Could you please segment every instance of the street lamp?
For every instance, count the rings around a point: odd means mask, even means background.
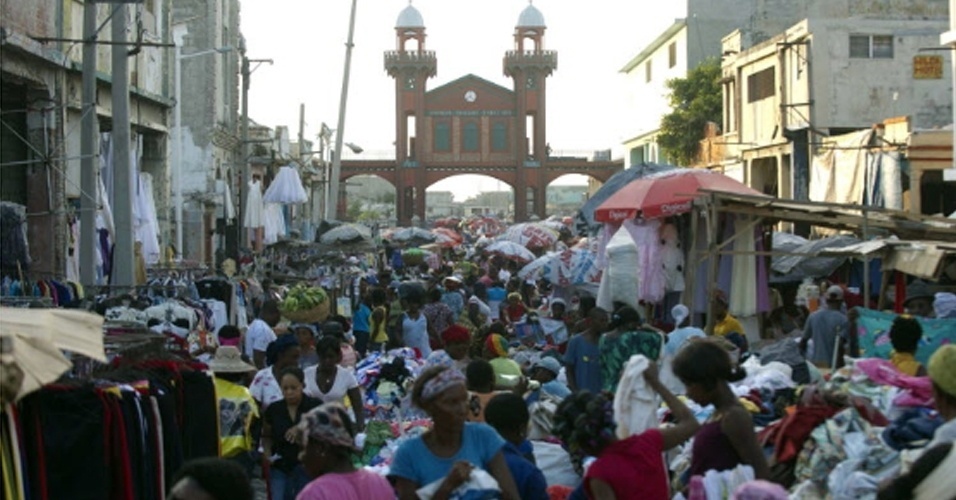
[[[181,114],[182,104],[182,61],[200,56],[218,53],[226,53],[233,50],[231,46],[226,46],[184,55],[182,53],[182,39],[185,34],[184,30],[177,30],[174,34],[176,39],[175,60],[176,77],[175,82],[175,99],[176,145],[176,180],[175,184],[176,206],[176,249],[181,260],[183,253],[183,189],[182,185],[183,171],[183,127]]]

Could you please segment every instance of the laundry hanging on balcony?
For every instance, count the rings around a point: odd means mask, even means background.
[[[264,194],[263,199],[264,203],[289,204],[293,204],[304,203],[308,200],[308,196],[303,186],[299,175],[296,169],[290,166],[286,166],[280,168],[278,173]]]

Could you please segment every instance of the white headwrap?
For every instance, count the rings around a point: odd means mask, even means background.
[[[933,305],[936,318],[956,318],[956,293],[940,292],[935,294],[935,299]]]

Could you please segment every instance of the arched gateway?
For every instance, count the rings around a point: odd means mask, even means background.
[[[410,4],[400,14],[396,23],[397,49],[384,54],[385,69],[395,81],[396,156],[394,160],[351,160],[342,162],[342,180],[359,175],[379,175],[396,187],[396,212],[399,223],[405,225],[416,215],[425,220],[425,191],[427,187],[445,178],[463,174],[479,174],[496,178],[514,187],[515,221],[522,221],[533,215],[544,218],[548,183],[566,174],[585,174],[604,182],[624,165],[622,161],[590,161],[586,158],[552,157],[546,133],[546,80],[557,67],[557,51],[544,50],[545,23],[542,13],[531,4],[520,15],[514,34],[515,48],[506,53],[503,60],[504,74],[513,80],[512,90],[470,74],[431,90],[426,89],[428,80],[436,75],[437,59],[435,52],[425,48],[426,31],[422,15]],[[340,191],[338,213],[344,214],[346,203],[344,192]]]

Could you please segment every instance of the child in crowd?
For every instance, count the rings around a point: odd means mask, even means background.
[[[606,392],[597,393],[579,392],[571,395],[560,404],[555,415],[554,433],[563,440],[572,455],[598,457],[587,470],[582,487],[589,498],[608,500],[636,499],[648,500],[669,499],[668,476],[662,453],[683,443],[694,435],[699,426],[692,412],[659,381],[657,365],[653,364],[644,371],[645,379],[651,388],[660,395],[670,408],[677,421],[676,425],[666,428],[653,428],[621,440],[617,438],[613,407],[613,396]]]
[[[494,396],[498,394],[495,390],[495,375],[493,367],[488,361],[481,359],[477,359],[470,362],[466,369],[466,385],[469,392],[468,421],[473,422],[485,422],[485,408],[487,404]]]
[[[318,362],[318,358],[315,352],[315,342],[317,334],[317,329],[311,324],[300,323],[291,325],[290,330],[296,337],[299,343],[300,351],[299,367],[304,370],[310,367],[315,366]]]
[[[914,358],[922,333],[922,328],[918,320],[909,316],[899,316],[893,321],[889,335],[894,350],[890,360],[901,373],[911,376],[926,376],[926,368]]]
[[[757,479],[769,479],[769,466],[755,436],[751,415],[740,403],[728,383],[744,379],[747,373],[743,368],[733,365],[727,350],[708,339],[689,343],[679,351],[673,362],[673,372],[686,387],[686,395],[701,406],[714,405],[715,411],[708,421],[701,426],[694,439],[692,450],[690,476],[703,475],[709,470],[722,471],[732,469],[743,463],[753,467]]]
[[[549,497],[546,491],[547,485],[543,474],[534,463],[533,446],[527,438],[530,415],[522,397],[512,393],[500,393],[491,398],[485,409],[485,418],[487,423],[492,426],[506,442],[502,450],[522,500],[547,500]]]

